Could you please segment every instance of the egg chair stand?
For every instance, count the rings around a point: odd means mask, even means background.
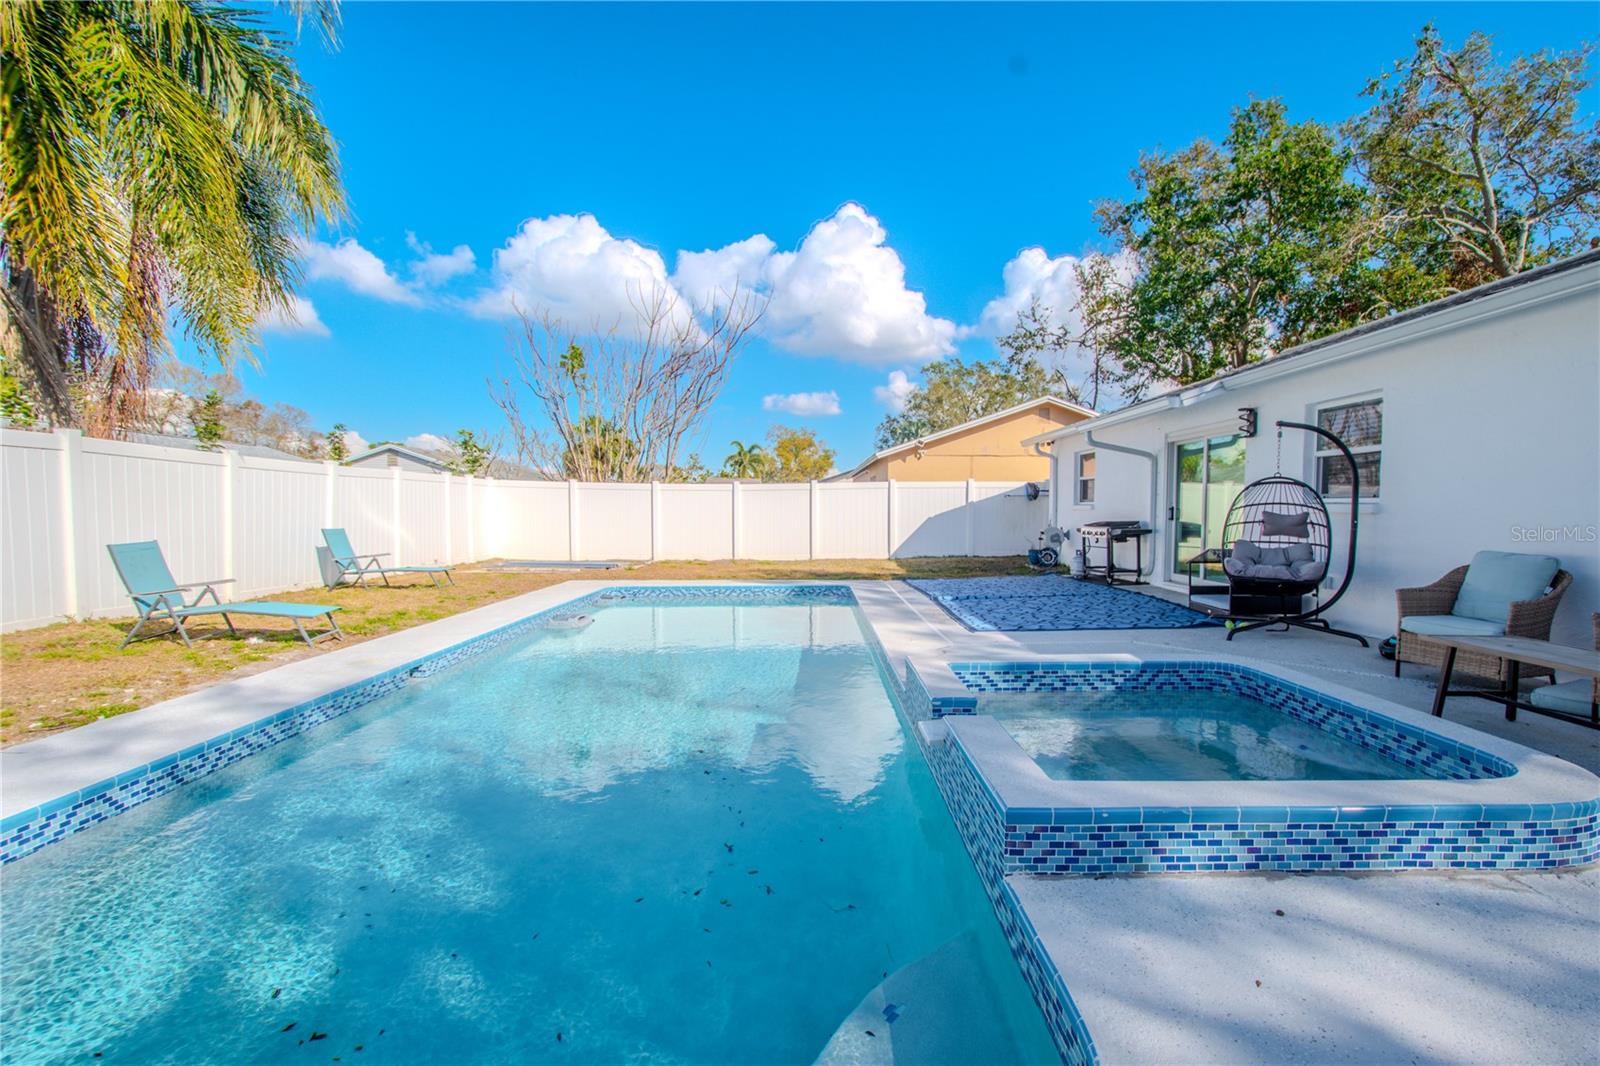
[[[1352,452],[1339,436],[1312,424],[1278,421],[1279,469],[1272,475],[1247,484],[1232,503],[1224,523],[1221,548],[1209,549],[1189,561],[1191,605],[1222,616],[1228,624],[1227,641],[1242,632],[1276,626],[1297,628],[1344,637],[1369,647],[1362,635],[1333,627],[1323,616],[1345,594],[1353,579],[1357,546],[1360,475]],[[1340,451],[1348,463],[1352,478],[1348,541],[1343,578],[1333,594],[1323,599],[1320,589],[1332,559],[1331,521],[1325,501],[1311,485],[1280,473],[1283,430],[1300,429],[1318,435]],[[1196,564],[1221,565],[1227,585],[1198,586],[1193,583]]]

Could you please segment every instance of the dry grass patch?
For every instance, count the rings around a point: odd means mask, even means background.
[[[236,616],[239,638],[229,638],[219,618],[201,618],[190,624],[191,635],[222,634],[187,648],[175,636],[141,641],[122,651],[117,647],[133,624],[131,619],[62,624],[5,634],[0,640],[0,745],[7,745],[114,716],[204,687],[225,677],[245,675],[420,624],[563,581],[599,577],[629,580],[861,580],[1002,575],[1028,572],[1020,557],[989,559],[828,560],[789,562],[661,562],[606,572],[522,572],[467,568],[456,570],[457,585],[436,588],[426,581],[325,590],[315,589],[251,598],[340,605],[338,618],[347,638],[307,648],[287,621]]]

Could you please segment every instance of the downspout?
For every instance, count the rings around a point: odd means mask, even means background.
[[[1149,461],[1151,468],[1149,492],[1149,520],[1152,530],[1157,530],[1156,510],[1157,506],[1157,454],[1122,445],[1098,441],[1094,437],[1092,430],[1085,430],[1085,442],[1094,449],[1121,453],[1143,458]],[[1154,572],[1157,553],[1153,543],[1144,567],[1141,572],[1141,576],[1150,577]]]
[[[1059,482],[1057,459],[1053,445],[1047,452],[1042,442],[1035,442],[1032,447],[1035,453],[1041,457],[1047,458],[1050,462],[1050,499],[1047,506],[1048,512],[1048,526],[1059,526],[1056,488]]]

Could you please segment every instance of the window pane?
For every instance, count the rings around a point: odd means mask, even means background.
[[[1079,476],[1085,478],[1093,478],[1095,475],[1095,452],[1087,452],[1079,454]]]
[[[1091,503],[1094,501],[1094,479],[1079,480],[1078,502]]]
[[[1349,446],[1379,445],[1382,441],[1382,424],[1381,401],[1368,401],[1360,403],[1325,409],[1319,412],[1318,423],[1320,427],[1340,437]],[[1318,440],[1318,449],[1324,449],[1329,446],[1329,442]]]
[[[1327,499],[1349,499],[1351,484],[1349,465],[1342,455],[1318,458],[1319,492]],[[1361,481],[1360,498],[1371,498],[1379,496],[1381,453],[1365,453],[1356,455],[1356,462]]]

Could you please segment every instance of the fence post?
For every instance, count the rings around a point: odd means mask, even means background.
[[[650,509],[649,527],[650,545],[650,557],[652,561],[659,560],[662,540],[661,513],[661,492],[659,482],[653,480],[649,483]]]
[[[78,511],[76,496],[81,468],[82,433],[75,429],[56,429],[56,435],[61,445],[59,470],[61,509],[60,517],[63,541],[62,564],[63,588],[66,614],[80,620],[84,615],[80,585],[79,540],[76,522]]]
[[[255,586],[244,579],[237,569],[237,560],[235,518],[237,493],[238,457],[231,449],[224,447],[220,453],[222,460],[223,487],[221,503],[222,561],[223,576],[235,579],[239,584],[235,586],[240,593],[249,594],[257,590]]]
[[[736,560],[741,559],[742,494],[741,483],[736,479],[730,483],[731,497],[731,559]]]
[[[820,521],[819,512],[819,489],[817,480],[810,480],[809,485],[809,543],[808,552],[809,558],[814,560],[818,558]]]
[[[974,479],[968,478],[965,483],[965,503],[963,508],[965,517],[965,554],[970,557],[975,555],[975,543],[976,523],[974,509],[976,484]]]
[[[444,534],[443,538],[444,550],[444,557],[443,562],[448,565],[454,562],[452,508],[453,498],[452,477],[448,470],[440,471],[444,500],[443,512]]]
[[[401,546],[402,539],[400,518],[401,514],[401,492],[400,467],[391,467],[391,537],[393,565],[402,565]]]
[[[335,524],[336,481],[341,464],[334,460],[323,460],[326,470],[326,478],[324,490],[324,503],[322,525],[330,528]]]
[[[477,537],[478,508],[484,505],[478,502],[477,484],[478,478],[469,475],[466,479],[466,506],[467,534],[466,555],[463,561],[474,562],[479,559]]]
[[[567,482],[568,490],[569,546],[569,561],[576,561],[580,560],[579,523],[577,481],[569,478]]]
[[[886,558],[891,559],[895,557],[898,523],[898,511],[897,482],[891,478],[886,481],[887,489],[887,553]]]

